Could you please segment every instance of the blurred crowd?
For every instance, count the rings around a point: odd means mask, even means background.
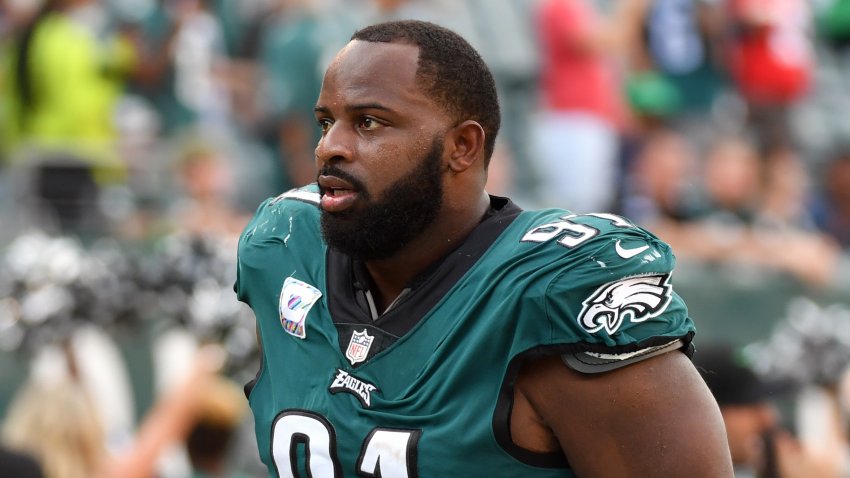
[[[229,293],[226,274],[210,284],[207,265],[217,254],[199,254],[198,238],[219,243],[225,257],[235,256],[235,240],[254,208],[266,197],[314,181],[313,150],[320,132],[312,111],[326,65],[355,29],[381,20],[415,18],[445,25],[469,39],[492,69],[500,95],[503,123],[487,188],[528,208],[558,206],[578,212],[615,212],[654,232],[672,245],[683,268],[696,265],[722,283],[782,276],[811,297],[839,297],[839,307],[850,302],[850,23],[850,0],[0,0],[0,254],[15,249],[0,271],[0,351],[26,350],[34,370],[7,412],[5,440],[40,460],[49,441],[32,438],[34,397],[45,394],[82,409],[74,418],[106,409],[102,390],[83,377],[101,374],[126,382],[127,371],[89,372],[79,342],[94,301],[56,298],[109,291],[177,304],[164,312],[178,326],[156,338],[155,374],[163,386],[138,426],[126,410],[74,441],[87,446],[87,463],[43,466],[44,477],[130,476],[113,471],[132,465],[143,476],[184,476],[188,469],[203,477],[254,471],[249,459],[234,459],[221,444],[247,420],[242,412],[224,410],[225,433],[184,411],[201,409],[202,392],[175,401],[166,391],[202,380],[245,378],[226,365],[190,367],[178,374],[168,366],[227,336],[221,354],[246,360],[245,346],[233,352],[243,327],[217,313],[180,318]],[[814,341],[822,327],[795,328],[797,351],[831,349],[830,379],[795,378],[798,387],[823,391],[838,423],[829,435],[832,462],[801,452],[808,423],[752,420],[761,448],[753,476],[850,476],[847,459],[848,393],[841,381],[850,358],[850,329],[836,327],[830,343]],[[157,269],[114,259],[116,247],[103,245],[104,238],[145,251],[169,250]],[[764,344],[748,348],[763,372],[778,373],[765,355],[783,353]],[[52,264],[75,264],[79,272],[69,275],[37,260],[49,257]],[[781,425],[797,433],[800,441],[766,432]],[[801,307],[774,321],[800,325]],[[827,323],[842,323],[850,312],[832,308]],[[174,443],[183,445],[182,465],[168,458]],[[113,395],[132,394],[131,385],[110,383]],[[93,262],[118,273],[92,277]],[[53,243],[44,237],[73,238],[77,247]],[[218,449],[217,456],[196,458],[201,449]],[[120,321],[100,318],[101,330]],[[79,465],[81,475],[62,474]],[[132,282],[134,287],[104,287]]]

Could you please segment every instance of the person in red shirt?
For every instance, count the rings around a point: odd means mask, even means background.
[[[805,0],[730,0],[728,7],[735,33],[729,47],[729,68],[739,92],[748,105],[750,120],[760,138],[767,142],[788,136],[787,110],[808,91],[814,66],[814,55],[809,32],[812,25],[812,17],[809,5]]]
[[[611,56],[614,40],[590,2],[583,0],[543,0],[535,14],[541,49],[541,100],[533,138],[539,170],[547,172],[541,178],[543,206],[557,204],[578,212],[590,212],[609,209],[613,199],[616,180],[619,127],[622,123],[624,109]]]

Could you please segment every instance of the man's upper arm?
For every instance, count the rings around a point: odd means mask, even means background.
[[[514,443],[522,443],[547,451],[554,443],[543,440],[525,440],[543,425],[549,428],[579,477],[631,477],[714,477],[733,476],[723,422],[715,400],[686,354],[695,331],[684,301],[673,291],[672,274],[676,259],[667,244],[625,219],[608,214],[566,215],[558,222],[542,225],[526,234],[526,241],[546,243],[559,270],[547,284],[543,303],[550,333],[548,343],[560,346],[559,353],[525,363],[516,383],[515,396],[534,410],[535,419],[511,423]]]
[[[723,422],[717,405],[695,368],[684,353],[670,352],[606,373],[584,374],[568,368],[558,356],[548,357],[526,365],[517,383],[518,390],[526,397],[542,419],[554,432],[573,470],[581,477],[644,477],[649,476],[680,477],[732,477],[733,473]]]

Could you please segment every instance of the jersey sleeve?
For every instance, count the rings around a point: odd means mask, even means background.
[[[545,296],[546,314],[552,329],[553,341],[573,343],[572,349],[564,357],[568,365],[581,371],[605,371],[675,349],[688,349],[695,329],[684,302],[673,290],[672,275],[676,260],[669,246],[649,232],[624,221],[612,224],[610,219],[590,215],[573,217],[569,221],[599,231],[593,238],[573,247],[564,257],[564,265],[549,283]]]
[[[234,284],[234,290],[239,300],[251,305],[251,293],[260,286],[256,282],[264,280],[267,272],[274,267],[284,267],[300,258],[316,255],[314,249],[317,245],[323,243],[317,225],[319,193],[315,184],[291,190],[276,197],[267,199],[259,206],[255,214],[243,231],[238,243],[236,280]]]
[[[243,268],[241,259],[243,246],[246,240],[246,236],[250,231],[254,231],[258,224],[262,219],[267,209],[268,205],[274,198],[268,198],[260,204],[251,220],[248,223],[241,234],[238,242],[236,279],[233,287],[238,299],[243,302],[247,302],[243,285],[242,276],[242,270]]]

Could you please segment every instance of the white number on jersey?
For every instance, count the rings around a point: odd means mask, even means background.
[[[528,231],[522,238],[521,242],[536,242],[540,243],[549,241],[557,237],[561,238],[556,242],[568,248],[573,248],[585,242],[599,234],[599,230],[591,226],[573,221],[571,220],[584,216],[592,216],[610,221],[613,226],[625,228],[631,228],[635,227],[632,223],[621,217],[613,214],[601,213],[594,213],[583,215],[568,215],[561,217],[561,221],[552,222],[538,226]]]
[[[315,413],[303,410],[285,410],[278,415],[272,427],[271,446],[274,466],[280,478],[295,478],[300,476],[298,469],[300,464],[295,462],[298,446],[303,445],[306,449],[304,455],[308,459],[304,465],[310,477],[343,477],[341,466],[337,457],[335,428],[327,419]],[[417,478],[417,446],[421,430],[392,429],[375,427],[364,441],[356,466],[358,475],[376,478]]]

